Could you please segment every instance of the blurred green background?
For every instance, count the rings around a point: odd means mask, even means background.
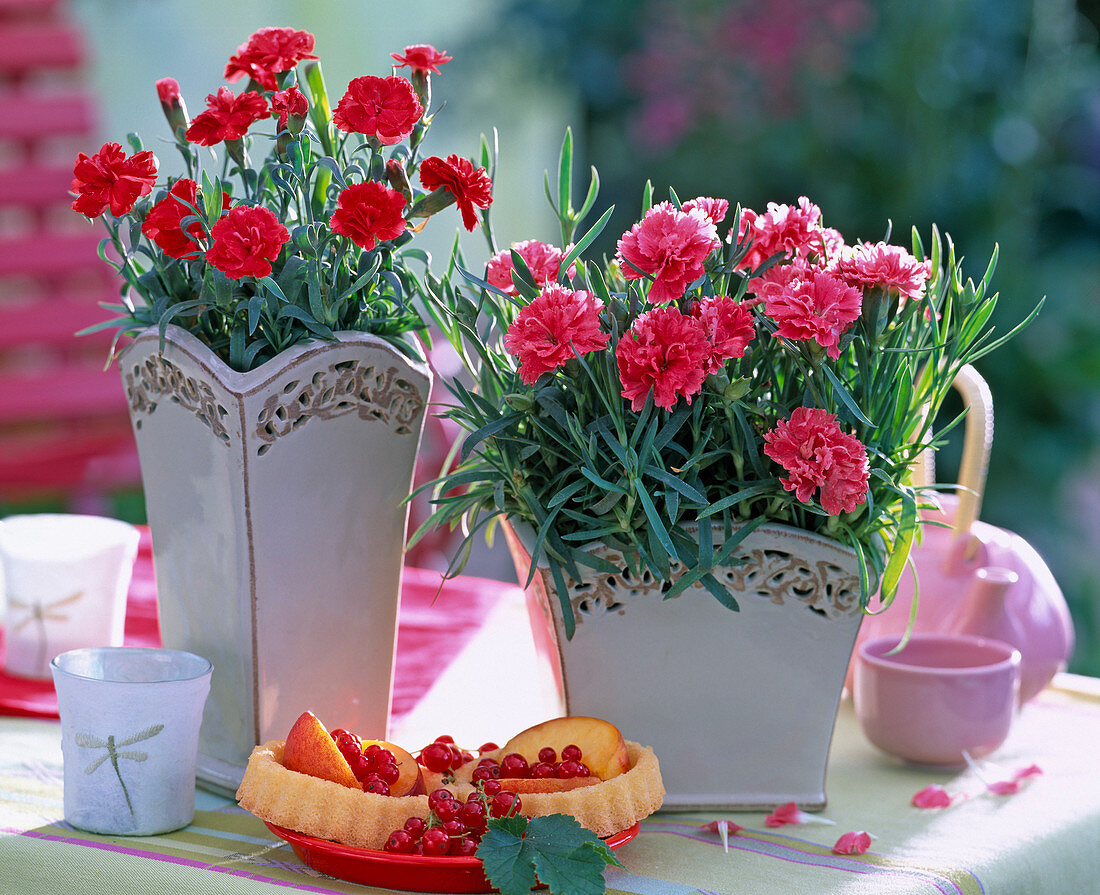
[[[1000,245],[998,322],[1010,326],[1046,295],[1043,314],[1024,334],[980,365],[994,395],[996,428],[982,519],[1023,534],[1050,563],[1074,613],[1079,645],[1070,670],[1100,676],[1100,143],[1100,3],[1088,0],[924,0],[760,0],[724,3],[707,0],[534,0],[471,3],[419,0],[414,4],[181,0],[77,0],[71,8],[87,29],[94,62],[89,74],[104,105],[103,139],[138,130],[151,146],[164,129],[152,84],[157,77],[177,77],[193,114],[219,83],[225,60],[258,26],[291,25],[314,32],[331,92],[338,96],[351,76],[386,73],[389,51],[426,41],[455,55],[432,91],[445,103],[427,149],[475,156],[480,134],[499,130],[501,156],[493,215],[499,242],[556,237],[543,197],[542,170],[554,166],[563,128],[572,125],[581,161],[599,168],[603,184],[599,205],[617,204],[601,250],[633,222],[646,178],[662,198],[670,184],[682,198],[713,194],[756,209],[808,195],[849,239],[880,239],[892,221],[894,240],[906,244],[913,225],[927,238],[933,222],[952,235],[974,277],[981,276],[994,243]],[[437,255],[445,251],[455,231],[425,233]],[[476,234],[464,242],[471,258],[488,254]],[[940,461],[941,479],[954,473],[954,450]],[[121,511],[140,518],[141,499],[130,496]]]

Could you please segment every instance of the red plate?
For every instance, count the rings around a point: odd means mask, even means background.
[[[494,891],[485,878],[481,861],[475,857],[438,857],[396,854],[347,846],[295,832],[265,821],[266,826],[277,836],[288,842],[299,859],[314,870],[354,883],[401,890],[441,893],[482,893]],[[639,823],[604,840],[610,848],[615,849],[635,838],[639,831]]]

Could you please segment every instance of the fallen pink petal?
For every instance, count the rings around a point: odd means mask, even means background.
[[[1006,780],[1004,781],[996,781],[987,785],[988,791],[996,795],[1002,796],[1013,795],[1019,792],[1021,787],[1018,781],[1014,780]]]
[[[917,808],[926,809],[944,808],[950,806],[954,799],[943,787],[937,784],[932,784],[919,791],[912,797],[911,804]]]
[[[1037,764],[1033,764],[1017,770],[1012,774],[1012,779],[1017,781],[1044,774],[1043,771]]]
[[[838,839],[832,849],[834,854],[864,854],[871,845],[871,835],[864,831],[853,831],[844,834]]]
[[[796,803],[792,801],[777,807],[774,812],[766,816],[764,822],[768,827],[778,827],[790,824],[801,824],[812,823],[833,825],[835,822],[822,817],[809,814],[799,809]]]
[[[727,853],[729,852],[728,838],[736,834],[745,828],[729,820],[715,820],[703,825],[702,829],[718,834]]]

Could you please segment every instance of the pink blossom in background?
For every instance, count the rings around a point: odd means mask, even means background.
[[[793,410],[789,419],[778,421],[773,429],[764,435],[764,453],[785,469],[789,476],[780,480],[785,490],[794,492],[798,500],[805,502],[812,500],[815,490],[821,488],[820,501],[824,510],[831,515],[852,511],[866,500],[869,466],[866,450],[859,440],[841,429],[835,415],[818,408],[799,407]]]
[[[692,314],[699,322],[710,345],[709,355],[706,362],[706,373],[711,374],[719,372],[727,359],[741,358],[755,334],[754,320],[750,309],[726,296],[711,296],[696,302],[691,309]]]
[[[800,197],[796,206],[769,203],[766,212],[761,214],[749,209],[742,209],[737,237],[739,241],[747,237],[752,240],[751,247],[738,265],[740,269],[754,270],[770,257],[781,252],[793,257],[820,254],[822,250],[821,209],[805,197]],[[733,240],[732,230],[728,238]]]
[[[716,226],[724,221],[729,209],[729,201],[722,198],[698,197],[683,203],[682,210],[688,212],[697,208]]]
[[[834,854],[844,855],[865,854],[871,843],[871,837],[866,831],[851,831],[840,836],[832,849]]]
[[[909,298],[920,298],[931,272],[930,261],[920,261],[903,248],[880,242],[876,244],[866,243],[846,248],[838,254],[835,261],[836,273],[851,285],[864,288],[876,287],[895,292]]]
[[[515,250],[524,260],[535,279],[535,285],[540,286],[546,283],[556,281],[559,275],[560,263],[565,253],[553,246],[534,239],[512,244],[511,249],[503,250],[488,261],[486,271],[486,281],[510,295],[518,294],[511,277],[513,266],[511,250]],[[574,263],[566,273],[570,279],[576,275],[576,267]]]
[[[699,391],[706,377],[706,367],[711,348],[703,329],[693,317],[685,316],[675,308],[657,308],[641,315],[635,321],[630,331],[623,335],[617,346],[616,355],[623,397],[631,401],[631,409],[638,413],[644,406],[648,395],[652,390],[655,406],[670,410],[681,396],[688,401]]]
[[[639,279],[647,275],[653,277],[648,296],[649,303],[660,304],[680,298],[689,284],[704,274],[704,261],[719,244],[715,225],[698,209],[688,213],[678,210],[670,202],[662,202],[649,210],[642,219],[619,239],[617,256],[625,279]]]
[[[911,803],[914,807],[923,809],[944,808],[951,805],[954,799],[943,787],[937,784],[932,784],[917,792],[912,798]]]
[[[537,297],[521,310],[506,332],[504,341],[505,349],[520,360],[519,370],[522,381],[529,386],[544,374],[560,367],[575,356],[605,349],[610,336],[600,331],[599,314],[603,306],[601,301],[586,291],[575,291],[555,283],[545,285]]]
[[[837,359],[840,353],[839,338],[858,319],[863,304],[860,290],[827,272],[816,270],[803,279],[792,279],[784,289],[768,296],[765,302],[766,313],[777,323],[776,335],[795,341],[812,341],[823,347],[830,358]]]

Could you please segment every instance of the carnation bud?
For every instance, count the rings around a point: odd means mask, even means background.
[[[513,410],[520,412],[525,412],[531,410],[534,406],[534,401],[530,396],[522,394],[510,393],[504,396],[505,403]]]
[[[745,396],[750,389],[750,380],[744,377],[742,377],[727,384],[723,390],[722,395],[725,402],[731,404],[736,402]]]
[[[409,213],[409,218],[422,217],[428,217],[454,204],[456,199],[453,193],[444,187],[440,187],[428,195],[421,198],[413,207]]]
[[[273,113],[278,114],[278,126],[280,131],[287,130],[294,135],[300,134],[303,130],[308,110],[308,101],[295,84],[286,89],[273,94],[271,101]]]
[[[404,165],[394,157],[386,161],[386,177],[390,187],[403,195],[407,202],[411,204],[413,199],[412,189]]]
[[[189,126],[189,122],[185,105],[181,95],[178,82],[172,78],[164,78],[156,81],[156,88],[162,109],[173,133],[178,139],[182,139],[180,129],[185,132]]]

